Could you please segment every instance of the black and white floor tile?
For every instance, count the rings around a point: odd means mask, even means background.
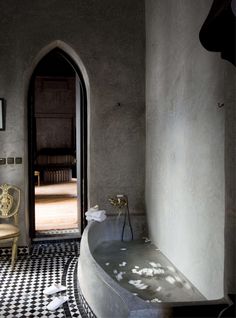
[[[5,254],[1,254],[0,261],[0,317],[14,318],[31,317],[50,317],[65,318],[69,317],[94,318],[95,316],[90,309],[80,292],[77,277],[77,266],[79,251],[79,240],[67,240],[63,241],[38,242],[33,245],[29,254],[19,254],[14,270],[11,270],[10,263],[10,255]],[[61,294],[68,296],[69,300],[60,307],[56,311],[52,312],[46,309],[47,304],[56,296],[45,296],[42,291],[53,283],[60,283],[67,286],[67,291]]]
[[[0,248],[0,257],[9,256],[10,256],[12,251],[11,248],[7,247],[4,247]],[[18,247],[18,255],[24,255],[29,253],[29,248],[27,247]]]

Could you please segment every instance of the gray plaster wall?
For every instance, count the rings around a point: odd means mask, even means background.
[[[224,92],[225,114],[225,183],[226,185],[225,226],[225,294],[232,293],[230,294],[236,293],[236,68],[229,63],[228,63],[224,71]]]
[[[37,57],[52,43],[65,43],[80,60],[88,78],[87,83],[89,103],[88,117],[89,129],[88,151],[89,155],[88,170],[89,180],[89,205],[98,204],[110,212],[110,206],[107,201],[108,197],[117,193],[124,193],[128,195],[131,213],[144,213],[144,185],[145,157],[144,153],[145,139],[145,84],[144,80],[145,72],[145,25],[144,0],[85,0],[46,0],[26,1],[11,0],[0,2],[1,21],[0,25],[0,96],[7,100],[6,131],[0,131],[0,157],[18,156],[23,158],[23,165],[0,166],[0,182],[14,183],[22,189],[22,201],[20,213],[20,224],[22,232],[20,246],[28,243],[28,170],[27,117],[27,93],[29,82],[29,76],[33,71]]]
[[[232,88],[232,77],[228,84],[225,72],[229,63],[220,59],[220,54],[206,51],[201,45],[198,36],[201,27],[209,11],[212,1],[204,0],[197,1],[193,0],[146,0],[146,132],[147,138],[146,161],[146,202],[149,228],[151,239],[177,267],[199,290],[207,299],[216,299],[222,297],[224,293],[224,260],[225,190],[225,107],[219,108],[217,103],[223,103],[225,98],[225,90],[229,83]]]

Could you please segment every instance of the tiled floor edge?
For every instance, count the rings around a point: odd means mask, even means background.
[[[12,248],[10,247],[0,247],[0,257],[3,256],[7,256],[11,255],[12,251]],[[18,256],[23,255],[28,255],[30,250],[31,249],[27,246],[21,246],[23,247],[18,247]]]

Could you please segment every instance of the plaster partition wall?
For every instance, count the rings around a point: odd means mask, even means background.
[[[227,63],[224,73],[225,83],[224,99],[225,115],[225,162],[226,184],[226,194],[225,233],[225,294],[236,294],[236,221],[236,123],[236,68],[232,63]]]
[[[20,225],[22,233],[19,245],[28,244],[28,191],[27,94],[30,77],[39,60],[52,49],[58,46],[74,59],[80,60],[83,69],[82,74],[87,74],[88,106],[88,185],[89,205],[99,204],[101,208],[111,209],[107,198],[117,193],[124,193],[128,195],[131,213],[143,213],[144,201],[144,166],[145,156],[144,152],[145,136],[145,99],[144,95],[145,55],[145,23],[144,0],[85,0],[62,0],[26,1],[11,0],[0,2],[1,21],[0,26],[0,96],[7,100],[6,130],[0,132],[0,142],[1,146],[0,157],[19,156],[23,158],[23,165],[8,165],[0,166],[0,183],[7,182],[16,184],[22,189],[23,197],[20,214]]]
[[[209,11],[212,1],[204,0],[197,1],[193,0],[146,0],[146,131],[147,139],[146,162],[146,201],[150,238],[177,267],[199,290],[208,299],[216,299],[224,296],[224,232],[225,198],[224,153],[225,132],[224,124],[225,114],[224,107],[219,108],[218,103],[224,103],[224,73],[226,61],[221,60],[219,54],[206,51],[201,45],[199,38],[199,31]]]

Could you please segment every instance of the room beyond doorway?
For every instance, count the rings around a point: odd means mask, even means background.
[[[42,185],[37,185],[35,188],[35,213],[36,237],[50,236],[54,235],[65,234],[70,234],[75,233],[80,234],[80,219],[76,213],[77,209],[77,179],[73,178],[71,181],[62,183]]]
[[[30,231],[31,238],[46,237],[56,233],[63,238],[65,233],[76,233],[77,237],[81,235],[81,230],[83,218],[82,216],[86,206],[87,195],[84,181],[87,175],[86,168],[86,122],[86,93],[84,83],[79,70],[67,54],[57,47],[42,58],[36,67],[31,80],[29,92],[29,181]]]

